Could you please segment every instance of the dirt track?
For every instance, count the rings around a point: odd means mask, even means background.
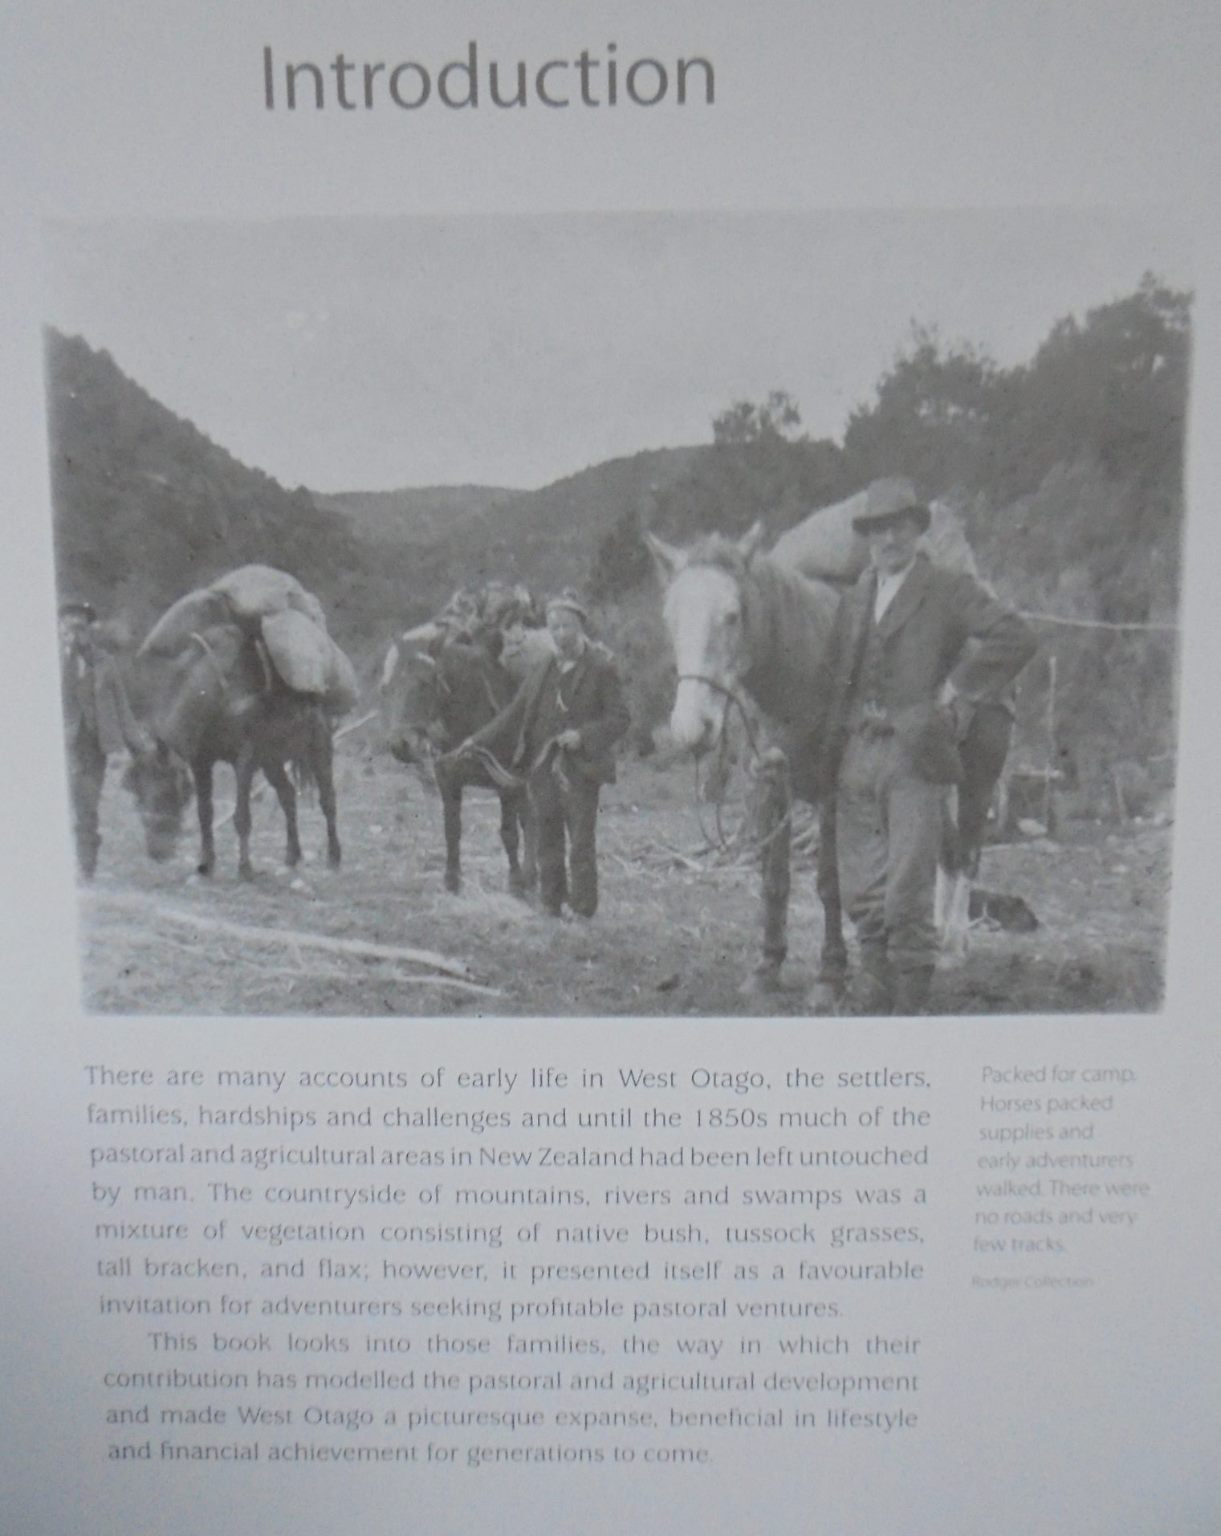
[[[283,869],[283,821],[270,793],[255,806],[254,883],[239,883],[232,826],[219,829],[217,874],[208,882],[194,875],[194,811],[175,862],[158,866],[147,859],[133,809],[112,766],[102,806],[104,843],[98,882],[82,894],[85,1001],[92,1010],[123,1013],[398,1015],[801,1015],[822,926],[809,869],[796,872],[785,993],[747,1002],[737,991],[756,954],[756,874],[748,868],[700,861],[694,870],[666,850],[688,855],[703,841],[691,801],[691,774],[632,762],[605,796],[600,826],[602,909],[593,923],[554,923],[505,893],[505,864],[497,837],[498,807],[490,795],[467,798],[463,894],[445,894],[439,804],[409,772],[349,741],[341,745],[337,772],[344,867],[332,873],[322,860],[322,818],[312,801],[301,808],[306,862],[295,874]],[[1167,828],[1070,825],[1062,844],[994,846],[985,851],[981,884],[1026,899],[1042,923],[1031,935],[976,930],[966,969],[938,976],[933,1007],[943,1013],[1140,1012],[1160,1006],[1170,839]],[[491,996],[417,965],[314,947],[291,933],[433,950],[468,963],[470,981],[500,994]],[[227,783],[222,769],[217,804],[223,814]]]

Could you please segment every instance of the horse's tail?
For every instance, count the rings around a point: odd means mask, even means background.
[[[309,791],[316,790],[318,786],[317,772],[311,755],[303,754],[290,758],[288,768],[293,782],[298,791]]]
[[[330,724],[323,709],[315,703],[310,706],[305,725],[304,740],[298,739],[287,763],[289,773],[297,790],[315,790],[319,788],[321,770],[329,779],[333,748],[333,742]]]

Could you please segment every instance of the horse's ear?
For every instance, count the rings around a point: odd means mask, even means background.
[[[651,554],[663,584],[669,583],[687,564],[687,552],[666,543],[657,536],[646,530],[643,534],[644,541]]]
[[[765,536],[765,529],[762,520],[756,520],[749,530],[739,540],[737,546],[738,551],[745,564],[749,564],[761,547]]]

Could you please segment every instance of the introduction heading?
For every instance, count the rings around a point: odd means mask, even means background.
[[[264,99],[267,111],[309,109],[371,110],[388,105],[411,112],[434,102],[451,109],[476,109],[487,102],[499,108],[524,108],[533,102],[549,109],[631,106],[652,107],[666,102],[712,106],[715,101],[715,73],[711,59],[685,56],[669,62],[644,56],[628,62],[619,58],[617,44],[609,41],[601,58],[584,49],[575,59],[550,58],[541,62],[481,60],[477,42],[471,40],[463,57],[432,66],[410,58],[392,63],[353,60],[341,52],[325,64],[306,60],[279,63],[270,45],[263,48]]]

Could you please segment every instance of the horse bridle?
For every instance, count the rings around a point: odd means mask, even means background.
[[[677,675],[677,682],[691,681],[700,682],[725,698],[725,704],[722,721],[722,740],[724,740],[725,730],[731,708],[736,706],[752,753],[756,760],[761,757],[757,742],[746,707],[740,695],[736,690],[705,674],[687,672]]]
[[[727,725],[731,708],[736,706],[755,765],[763,760],[747,709],[739,693],[734,689],[705,674],[695,673],[679,673],[677,682],[690,681],[700,682],[725,698],[720,737],[720,750],[723,757],[728,751]],[[733,838],[727,837],[723,826],[721,804],[720,799],[716,803],[716,841],[722,852],[740,852],[744,845],[740,832]],[[785,813],[768,833],[750,844],[751,851],[757,853],[767,848],[789,825],[792,815],[791,796]],[[706,842],[712,847],[715,843],[705,826],[700,808],[703,799],[699,773],[699,761],[694,759],[694,796],[697,820]]]

